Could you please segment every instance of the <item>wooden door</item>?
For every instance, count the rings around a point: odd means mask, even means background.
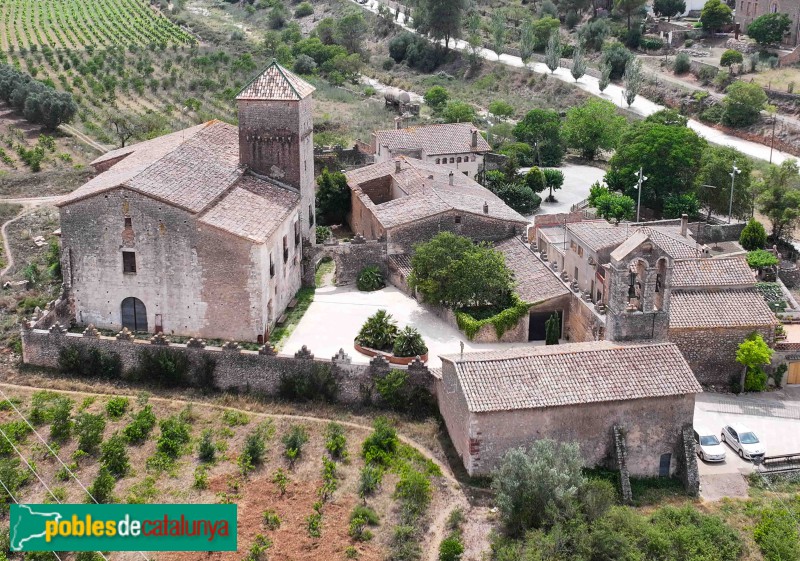
[[[800,384],[800,362],[789,362],[788,379],[787,384]]]
[[[121,306],[122,325],[132,331],[148,331],[147,316],[145,305],[141,300],[133,297],[128,297],[123,300]]]

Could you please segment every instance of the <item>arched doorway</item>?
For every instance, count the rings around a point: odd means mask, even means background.
[[[122,323],[123,327],[127,327],[131,331],[148,331],[147,315],[145,306],[143,302],[137,298],[133,297],[128,297],[123,300],[121,306]]]

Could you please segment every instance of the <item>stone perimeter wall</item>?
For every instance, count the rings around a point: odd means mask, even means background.
[[[207,357],[215,361],[214,378],[217,389],[257,393],[270,396],[277,396],[281,375],[308,375],[316,365],[329,366],[339,383],[338,401],[346,403],[366,403],[379,400],[374,385],[375,380],[386,376],[392,368],[384,358],[377,357],[368,364],[353,364],[350,357],[342,351],[330,359],[318,359],[304,347],[294,355],[276,355],[268,345],[258,351],[241,350],[235,343],[228,343],[223,347],[204,347],[200,341],[191,340],[188,344],[170,344],[162,337],[156,336],[150,342],[130,339],[130,335],[124,332],[115,338],[95,335],[89,330],[83,334],[64,333],[58,324],[48,330],[24,329],[22,333],[23,361],[27,364],[49,368],[58,368],[59,355],[62,349],[73,345],[87,349],[98,349],[119,354],[124,371],[134,370],[139,364],[141,353],[144,349],[155,350],[166,348],[187,355],[192,368],[202,364]],[[426,366],[415,360],[407,368],[409,384],[432,391],[434,379]]]

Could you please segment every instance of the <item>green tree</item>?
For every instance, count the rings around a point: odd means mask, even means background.
[[[121,434],[117,432],[101,445],[101,461],[103,466],[108,469],[111,474],[118,479],[123,477],[130,471],[130,465],[126,448],[126,443],[125,439]]]
[[[553,312],[552,316],[545,322],[546,341],[546,345],[558,345],[561,332],[561,323],[557,313]]]
[[[450,123],[473,122],[477,117],[476,111],[472,105],[468,103],[460,101],[449,101],[442,112],[442,117],[445,122]]]
[[[698,217],[701,204],[694,193],[677,193],[666,196],[663,213],[664,218],[680,218],[685,213],[691,220]]]
[[[557,111],[545,109],[532,109],[515,127],[513,133],[516,139],[534,147],[537,164],[541,166],[560,167],[565,152],[561,132],[561,119]]]
[[[581,105],[568,109],[563,126],[562,133],[568,147],[580,150],[582,157],[588,160],[593,160],[600,149],[611,150],[615,148],[618,140],[626,125],[626,119],[618,114],[615,105],[608,101],[595,98],[590,98]]]
[[[694,179],[700,167],[701,158],[707,142],[689,128],[680,126],[671,126],[650,122],[641,122],[632,126],[622,134],[616,151],[610,162],[610,168],[606,175],[606,184],[613,190],[621,191],[632,197],[636,197],[636,175],[641,167],[648,179],[644,182],[641,197],[642,205],[661,213],[666,198],[669,194],[690,192],[694,184]]]
[[[565,178],[563,172],[557,169],[547,168],[542,170],[545,180],[546,185],[549,190],[549,194],[547,198],[548,202],[556,202],[552,191],[560,190],[563,185]]]
[[[442,86],[437,85],[429,88],[423,97],[425,102],[436,114],[443,110],[450,98],[449,92]]]
[[[616,10],[626,16],[627,25],[627,29],[631,30],[631,19],[634,14],[638,13],[645,4],[647,0],[614,0],[614,6]]]
[[[667,17],[669,23],[672,17],[682,14],[686,11],[686,5],[685,0],[654,0],[653,7],[655,14],[660,17]]]
[[[727,49],[721,56],[720,61],[720,65],[725,67],[729,67],[733,64],[741,64],[743,61],[743,57],[742,53],[736,50],[732,49]]]
[[[632,105],[644,82],[644,77],[642,73],[642,64],[639,58],[633,57],[628,60],[626,65],[623,77],[624,87],[624,97],[629,107]]]
[[[537,41],[535,32],[534,21],[532,18],[526,18],[522,25],[520,36],[520,57],[524,64],[527,65],[536,49],[536,41]]]
[[[788,15],[783,13],[768,13],[755,18],[746,28],[747,35],[756,41],[759,45],[764,46],[781,43],[785,35],[791,26],[792,22]]]
[[[334,34],[336,42],[345,48],[349,53],[360,53],[362,48],[363,41],[369,29],[366,21],[360,11],[353,11],[338,18]]]
[[[557,32],[560,26],[560,21],[556,17],[544,16],[539,19],[534,21],[532,25],[534,37],[534,50],[539,51],[543,51],[546,47],[550,38],[553,33]]]
[[[800,180],[797,160],[786,160],[779,166],[771,165],[764,178],[757,201],[758,209],[771,223],[771,235],[774,240],[778,240],[790,235],[800,217]]]
[[[599,90],[601,93],[607,88],[610,83],[610,79],[612,68],[610,64],[606,62],[601,64],[601,77],[599,78],[598,85]]]
[[[687,126],[688,118],[682,115],[678,111],[671,109],[663,109],[648,116],[645,120],[647,122],[655,123],[672,126]]]
[[[453,309],[486,305],[505,307],[511,302],[513,291],[512,275],[506,264],[502,254],[485,244],[476,244],[466,238],[447,232],[443,232],[438,234],[428,242],[415,245],[411,261],[412,271],[409,277],[409,286],[420,291],[425,301]]]
[[[624,75],[625,69],[629,61],[634,55],[621,43],[617,41],[612,41],[603,48],[602,64],[607,64],[611,66],[610,79],[615,80],[620,79]]]
[[[763,225],[754,218],[751,218],[748,222],[740,235],[739,242],[740,244],[745,250],[750,251],[761,249],[765,246],[767,239],[767,234]]]
[[[725,3],[720,0],[708,0],[705,4],[701,12],[700,22],[703,29],[708,32],[715,33],[724,26],[732,22],[732,9]]]
[[[415,11],[414,24],[418,30],[429,35],[435,41],[445,40],[445,49],[449,49],[449,40],[460,38],[463,25],[463,18],[466,6],[465,0],[420,0]]]
[[[535,193],[539,193],[547,188],[547,180],[544,173],[540,168],[534,166],[525,174],[524,179],[525,185]]]
[[[587,66],[586,58],[585,58],[583,46],[579,44],[574,48],[572,60],[571,74],[576,81],[576,82],[585,74]]]
[[[696,190],[703,205],[707,211],[707,221],[712,212],[721,215],[727,215],[729,211],[731,191],[731,175],[734,164],[740,171],[733,183],[734,189],[732,211],[734,217],[743,218],[749,215],[752,207],[753,197],[751,177],[752,167],[751,160],[734,148],[710,145],[702,153],[700,169],[696,178]]]
[[[767,102],[767,96],[760,84],[737,81],[727,87],[726,96],[723,101],[722,123],[734,127],[746,127],[758,122],[760,115],[760,111],[764,109]]]
[[[494,186],[491,190],[507,205],[522,215],[529,215],[534,213],[539,207],[541,203],[541,197],[536,194],[527,186],[523,183],[519,182],[501,182]]]
[[[489,31],[492,49],[496,52],[499,60],[505,46],[507,29],[506,28],[506,20],[504,11],[501,9],[497,9],[492,12],[489,24]]]
[[[749,370],[758,369],[764,365],[770,364],[772,355],[774,351],[769,347],[760,334],[753,333],[744,341],[738,346],[736,353],[736,361],[743,366],[740,384],[741,389],[745,389],[745,384],[746,376]]]
[[[492,488],[496,495],[496,504],[506,530],[513,536],[521,535],[528,530],[540,528],[553,523],[560,516],[568,517],[567,513],[572,510],[572,501],[585,481],[582,474],[583,462],[578,443],[558,443],[552,440],[542,439],[534,442],[530,449],[519,448],[510,450],[503,458],[499,467],[492,473]]]
[[[343,224],[347,215],[351,210],[351,192],[344,174],[338,171],[330,172],[325,167],[317,180],[318,188],[316,194],[316,210],[318,222],[322,224]]]
[[[562,49],[559,33],[558,31],[554,31],[549,38],[545,52],[545,64],[552,73],[559,68]]]
[[[507,118],[511,117],[514,113],[514,107],[509,103],[503,100],[494,100],[489,104],[488,111],[490,114],[500,118]]]
[[[101,415],[97,415],[84,412],[76,416],[74,427],[74,431],[79,440],[78,449],[89,454],[93,453],[101,443],[106,423],[105,418]]]
[[[606,18],[592,20],[583,26],[580,30],[578,34],[579,39],[588,50],[601,51],[606,38],[611,34],[611,30]]]
[[[617,193],[608,191],[594,198],[593,206],[597,209],[598,216],[607,220],[613,221],[617,224],[623,220],[629,220],[633,218],[635,212],[636,202],[633,198]]]

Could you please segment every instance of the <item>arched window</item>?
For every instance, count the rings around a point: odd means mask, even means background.
[[[131,331],[148,331],[148,327],[146,307],[142,301],[134,297],[128,297],[123,300],[121,306],[122,327],[126,327]]]
[[[436,158],[435,162],[436,164],[440,164],[440,158]]]
[[[655,291],[654,308],[657,311],[661,311],[664,307],[664,300],[665,288],[664,284],[666,275],[666,258],[660,258],[656,265],[656,275],[654,293]]]
[[[450,157],[450,158],[449,162],[451,163],[455,163],[455,159],[454,157]]]
[[[773,3],[771,6],[771,13],[777,13],[778,9],[777,3]]]
[[[456,162],[458,163],[462,163],[462,157],[457,157]]]

